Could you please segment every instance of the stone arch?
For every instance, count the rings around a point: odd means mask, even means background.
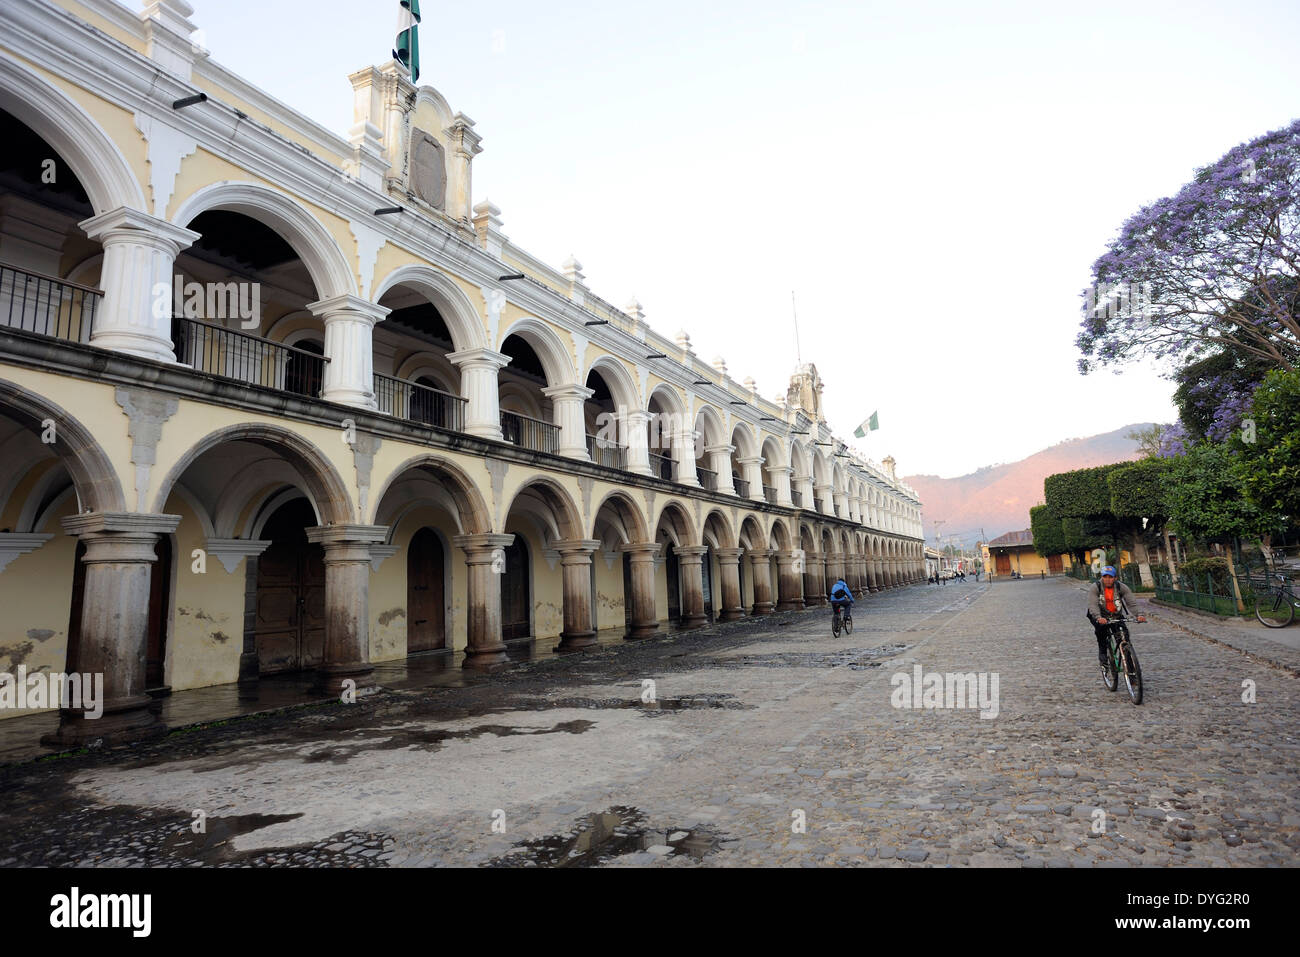
[[[702,448],[716,447],[725,443],[725,433],[722,418],[712,406],[703,403],[696,412],[694,429],[701,435]]]
[[[790,464],[794,468],[796,476],[812,477],[810,453],[805,443],[792,442],[790,446]]]
[[[701,539],[706,541],[709,534],[713,535],[715,547],[724,548],[736,548],[737,539],[730,522],[721,509],[713,509],[705,516]]]
[[[389,490],[418,471],[430,476],[443,491],[450,496],[456,507],[455,514],[463,534],[482,534],[490,532],[492,526],[490,514],[481,495],[473,482],[457,464],[440,456],[429,454],[421,454],[408,459],[391,472],[382,484],[378,485],[373,495],[373,506],[368,520],[372,524],[396,525],[396,521],[380,522],[381,514]]]
[[[119,477],[107,455],[86,426],[59,406],[19,385],[5,380],[0,380],[0,414],[13,419],[26,428],[38,434],[43,431],[43,421],[52,420],[55,424],[54,443],[45,447],[60,460],[70,476],[77,495],[79,512],[90,510],[98,512],[127,511],[127,504]]]
[[[330,232],[306,207],[286,194],[252,182],[222,181],[203,187],[183,201],[170,219],[173,224],[184,227],[202,213],[212,210],[225,210],[244,214],[275,230],[297,252],[313,281],[317,297],[324,301],[341,295],[357,295],[357,278],[351,263]]]
[[[124,206],[142,211],[148,210],[145,192],[119,148],[92,117],[76,103],[61,93],[45,78],[21,65],[7,54],[0,54],[0,107],[13,115],[43,138],[70,168],[85,189],[96,216]]]
[[[738,541],[741,547],[748,549],[763,549],[767,547],[767,537],[763,532],[761,523],[753,513],[746,513],[741,525],[738,537]]]
[[[640,395],[637,383],[626,367],[611,355],[601,355],[596,358],[586,370],[582,377],[583,384],[592,372],[597,372],[608,386],[616,407],[622,407],[627,413],[641,409]]]
[[[498,349],[512,336],[517,336],[528,344],[536,354],[543,368],[549,387],[577,383],[577,375],[570,348],[565,345],[560,333],[539,319],[525,316],[511,324],[499,338]]]
[[[655,524],[656,538],[661,527],[667,528],[675,546],[695,546],[698,542],[698,537],[692,522],[687,511],[680,502],[669,500],[660,508]]]
[[[587,538],[594,539],[598,537],[595,533],[595,527],[600,518],[602,510],[608,505],[615,513],[622,524],[626,539],[622,544],[648,543],[651,539],[644,513],[631,496],[621,490],[613,490],[605,494],[591,512],[591,522],[587,529]]]
[[[759,446],[752,427],[744,421],[735,423],[731,433],[730,442],[736,449],[736,457],[741,458],[755,458],[759,456]]]
[[[764,438],[759,452],[765,460],[764,467],[767,470],[777,469],[785,467],[789,464],[787,456],[781,444],[775,436],[769,435]]]
[[[386,293],[400,285],[414,289],[427,298],[437,309],[451,334],[454,348],[458,352],[487,346],[487,334],[482,315],[459,285],[446,274],[430,266],[418,263],[413,263],[400,266],[388,273],[376,286],[371,299],[377,305]]]
[[[778,549],[782,551],[788,551],[791,547],[791,536],[784,520],[779,517],[775,517],[769,530],[768,541],[769,547]]]
[[[226,427],[210,433],[191,446],[175,463],[159,485],[154,501],[153,511],[161,512],[172,490],[189,467],[202,454],[222,444],[239,441],[260,445],[278,453],[292,465],[299,476],[322,524],[348,524],[354,521],[354,508],[345,484],[331,462],[313,443],[295,433],[277,426],[250,423]]]
[[[576,540],[582,538],[582,525],[578,508],[571,495],[554,479],[544,476],[536,476],[524,482],[515,492],[503,513],[508,518],[512,509],[526,496],[534,497],[546,506],[550,513],[550,518],[544,522],[556,541]]]

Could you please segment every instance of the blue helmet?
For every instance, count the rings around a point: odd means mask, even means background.
[[[1114,566],[1108,565],[1102,569],[1101,574],[1103,576],[1107,576],[1116,577],[1116,570]]]

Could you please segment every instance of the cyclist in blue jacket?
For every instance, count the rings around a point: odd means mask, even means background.
[[[854,603],[854,599],[850,589],[845,581],[841,576],[832,586],[830,594],[832,612],[833,616],[839,608],[846,608]]]

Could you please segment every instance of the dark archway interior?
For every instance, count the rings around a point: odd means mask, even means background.
[[[0,141],[5,145],[0,154],[0,194],[16,194],[83,219],[91,217],[94,211],[87,194],[77,177],[41,136],[8,112],[0,110]],[[47,160],[54,160],[53,168],[48,167]],[[54,182],[44,182],[51,174]]]

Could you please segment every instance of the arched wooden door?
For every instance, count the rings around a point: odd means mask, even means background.
[[[303,497],[282,505],[267,521],[261,534],[262,539],[272,541],[257,563],[255,638],[261,674],[307,669],[317,666],[324,660],[325,579],[322,547],[307,541],[305,529],[316,525],[315,514],[309,502]]]
[[[146,652],[146,690],[164,687],[164,671],[166,651],[166,632],[169,614],[172,555],[171,535],[161,534],[155,545],[156,559],[152,566]]]
[[[702,562],[702,587],[704,602],[704,613],[711,623],[714,619],[714,612],[712,574],[712,563],[714,559],[712,546],[708,546]]]
[[[422,528],[412,537],[407,554],[407,584],[408,653],[445,649],[446,644],[445,627],[444,563],[443,547],[435,533],[430,528]]]
[[[528,550],[521,535],[516,534],[514,542],[505,548],[505,570],[501,585],[502,640],[531,637],[531,603],[529,579],[529,561]]]

